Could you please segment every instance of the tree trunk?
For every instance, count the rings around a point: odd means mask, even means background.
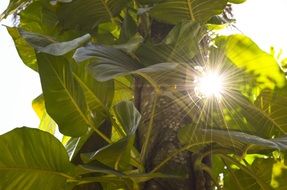
[[[185,125],[191,123],[191,119],[187,115],[177,104],[173,99],[163,95],[157,95],[154,89],[142,79],[138,78],[135,81],[135,103],[142,116],[142,121],[137,133],[138,137],[138,142],[137,142],[139,150],[144,150],[146,145],[146,152],[142,158],[145,165],[146,172],[154,171],[172,175],[179,175],[183,178],[159,179],[150,180],[142,185],[142,190],[211,190],[211,185],[209,176],[201,170],[195,170],[193,162],[197,156],[187,151],[181,153],[175,156],[156,171],[154,170],[163,160],[181,147],[180,143],[177,137],[178,130]],[[164,24],[153,21],[151,29],[151,34],[153,41],[160,42],[168,33],[172,29],[171,25]],[[208,165],[210,165],[210,158],[206,157],[203,161]],[[152,129],[149,131],[149,126]],[[150,137],[147,136],[150,132]],[[164,85],[168,85],[166,82]]]

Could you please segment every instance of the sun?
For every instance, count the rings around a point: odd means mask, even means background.
[[[194,82],[195,82],[195,89],[194,89],[197,95],[202,98],[210,98],[215,97],[213,98],[221,99],[222,95],[224,92],[224,77],[217,72],[212,70],[210,71],[203,72],[198,76],[197,76]]]

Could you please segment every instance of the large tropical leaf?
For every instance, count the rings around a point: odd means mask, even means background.
[[[56,121],[59,127],[60,132],[66,135],[73,136],[79,136],[84,134],[87,130],[91,123],[90,122],[88,110],[83,91],[73,77],[71,66],[69,62],[66,58],[62,57],[57,57],[47,54],[41,53],[37,55],[40,77],[47,110],[48,114]]]
[[[227,0],[164,0],[155,5],[150,11],[151,16],[161,21],[162,21],[173,24],[179,23],[181,21],[186,20],[190,20],[199,22],[203,23],[207,21],[213,16],[222,13],[222,12],[225,7],[227,3]],[[149,2],[153,3],[155,1],[151,0]],[[147,3],[149,1],[143,0]]]
[[[34,110],[37,114],[40,120],[39,129],[50,133],[53,134],[55,133],[57,126],[57,125],[55,122],[48,114],[45,107],[45,104],[43,95],[41,95],[39,96],[33,100],[32,105]]]
[[[118,120],[124,129],[127,135],[128,134],[134,134],[136,129],[139,124],[141,117],[140,113],[138,111],[135,107],[133,103],[133,102],[128,101],[124,101],[114,106],[114,110]]]
[[[25,64],[32,69],[36,71],[37,71],[38,67],[37,65],[36,56],[34,50],[26,41],[20,34],[18,29],[14,27],[7,27],[7,31],[8,31],[13,40],[19,55],[23,62]]]
[[[105,81],[110,80],[116,77],[131,74],[137,74],[142,75],[145,77],[144,73],[161,72],[174,69],[178,65],[175,63],[158,63],[160,64],[152,65],[150,66],[145,68],[134,70],[127,68],[126,65],[122,65],[104,64],[97,64],[90,65],[92,71],[96,79],[100,81]]]
[[[140,60],[143,65],[147,66],[159,63],[167,62],[190,63],[196,54],[199,53],[199,44],[202,39],[204,34],[203,30],[198,23],[190,21],[185,21],[176,25],[168,34],[161,43],[156,44],[150,41],[145,42],[136,52],[137,58],[138,56]]]
[[[273,159],[269,158],[255,158],[255,159],[252,163],[252,164],[245,166],[235,159],[228,157],[223,156],[222,159],[225,163],[226,164],[225,168],[227,168],[223,171],[224,177],[223,179],[224,183],[224,189],[229,190],[235,189],[242,190],[255,190],[259,189],[270,190],[274,188],[271,188],[272,174],[272,169],[273,165],[275,162]],[[233,166],[236,165],[236,167]]]
[[[179,141],[183,144],[194,144],[200,142],[205,143],[203,142],[210,143],[216,143],[223,147],[229,148],[233,148],[233,149],[241,152],[247,150],[251,152],[255,150],[270,149],[285,150],[287,149],[286,142],[287,137],[285,136],[281,138],[268,139],[262,138],[258,136],[238,131],[227,130],[211,129],[196,129],[192,124],[181,129],[178,134]]]
[[[133,18],[129,13],[130,12],[126,11],[124,20],[121,27],[120,37],[120,41],[123,42],[125,42],[129,40],[136,34],[138,29],[137,28],[137,24]]]
[[[73,76],[81,86],[83,88],[90,110],[96,112],[105,111],[105,107],[111,105],[113,97],[113,81],[103,83],[95,81],[91,75],[86,68],[86,64],[79,65],[75,64],[73,60],[70,60],[72,69]],[[21,31],[22,36],[30,45],[34,47],[36,51],[52,55],[59,56],[64,55],[82,45],[90,39],[90,35],[88,34],[84,35],[80,37],[69,41],[61,42],[56,41],[49,37],[29,32]],[[101,110],[97,110],[98,107],[101,107]]]
[[[9,4],[7,8],[0,16],[0,20],[2,20],[2,19],[7,17],[9,15],[14,13],[22,8],[24,8],[28,3],[29,5],[29,1],[25,0],[10,0]]]
[[[62,144],[54,137],[48,133],[35,129],[34,129],[24,127],[15,129],[5,134],[0,136],[0,189],[11,190],[31,190],[38,189],[49,190],[53,189],[64,190],[72,189],[73,184],[67,182],[74,179],[74,166],[69,162],[67,154]]]
[[[285,88],[272,90],[270,89],[264,89],[257,97],[254,103],[253,103],[240,93],[235,91],[229,92],[231,96],[226,99],[227,104],[226,108],[231,115],[228,115],[232,118],[228,119],[228,124],[231,125],[230,128],[234,128],[235,125],[240,125],[238,129],[248,131],[254,133],[259,136],[265,138],[279,137],[286,134],[287,130],[286,109],[286,104],[285,106],[286,98],[286,86]]]
[[[86,100],[88,108],[91,112],[94,117],[91,117],[94,127],[98,128],[102,133],[109,134],[109,127],[102,126],[102,125],[109,115],[109,109],[113,101],[114,95],[114,81],[110,80],[111,81],[102,82],[96,81],[92,76],[86,66],[86,63],[78,64],[72,61],[73,65],[73,75],[75,79],[79,84],[83,90]],[[77,159],[79,151],[83,148],[86,143],[87,145],[89,141],[96,142],[98,147],[106,145],[106,141],[102,139],[102,137],[93,134],[93,130],[89,130],[89,131],[80,137],[75,137],[70,139],[66,146],[71,160]],[[96,149],[96,146],[93,146],[94,150]]]
[[[128,138],[126,137],[110,145],[108,145],[102,148],[95,152],[87,153],[81,155],[82,160],[87,163],[95,160],[99,161],[104,164],[117,170],[121,170],[126,169],[130,166],[130,152],[133,145],[133,142],[134,138]]]
[[[251,190],[264,189],[268,190],[272,189],[281,190],[286,189],[286,182],[287,168],[282,159],[277,157],[278,151],[272,155],[275,157],[268,157],[264,155],[254,154],[245,156],[245,164],[240,163],[239,161],[233,158],[225,156],[220,156],[226,165],[222,172],[224,175],[223,182],[224,180],[224,189],[229,190],[235,189],[244,190]],[[233,166],[236,165],[236,167]]]
[[[60,30],[59,26],[57,23],[59,22],[57,18],[56,14],[53,8],[53,6],[46,1],[30,1],[29,5],[18,14],[21,21],[19,24],[20,28],[26,31],[38,33],[44,35],[55,36],[59,36]]]
[[[96,59],[98,63],[111,63],[116,65],[119,64],[124,65],[124,64],[128,65],[132,68],[136,68],[134,69],[140,68],[138,63],[137,61],[133,59],[123,51],[120,50],[120,48],[116,48],[108,46],[97,45],[91,44],[89,44],[83,47],[79,48],[78,48],[73,56],[76,62],[81,62],[90,59]]]
[[[132,102],[124,101],[115,106],[115,112],[117,116],[118,120],[125,130],[127,135],[127,136],[116,142],[112,144],[106,146],[95,152],[87,153],[82,155],[82,159],[86,162],[90,162],[96,160],[106,165],[116,169],[121,169],[129,167],[131,163],[130,162],[131,157],[130,156],[131,150],[133,146],[135,137],[135,133],[137,128],[139,124],[139,121],[141,117],[139,113]]]
[[[109,21],[113,20],[127,4],[128,0],[74,0],[69,3],[61,3],[58,11],[58,15],[61,23],[65,28],[77,28],[81,30],[86,32],[93,31],[98,24]]]
[[[90,71],[87,66],[88,62],[83,63],[81,64],[77,64],[73,62],[73,73],[74,77],[78,82],[84,91],[85,96],[90,110],[96,113],[97,112],[102,112],[102,114],[105,114],[108,110],[112,103],[114,95],[114,81],[110,80],[105,82],[100,82],[94,79],[93,75]]]
[[[73,57],[77,62],[81,62],[86,60],[89,59],[96,59],[96,62],[91,64],[90,66],[95,68],[91,68],[96,71],[94,71],[94,76],[98,79],[103,79],[100,81],[103,81],[111,79],[115,76],[124,75],[122,74],[127,74],[129,70],[135,70],[140,68],[140,67],[139,63],[122,51],[118,49],[111,47],[88,44],[87,46],[77,49]],[[99,74],[100,76],[97,75]]]
[[[257,117],[258,115],[257,113],[250,115],[249,120],[254,123],[252,124],[256,124],[259,126],[256,128],[266,131],[266,136],[267,134],[270,138],[273,134],[274,135],[278,136],[278,131],[280,135],[281,134],[286,134],[287,132],[287,98],[287,88],[285,87],[281,89],[270,90],[268,89],[262,91],[255,102],[256,107],[260,110],[262,115],[264,115],[266,119],[267,118],[273,122],[268,122],[261,117]],[[267,127],[268,131],[265,130]]]
[[[173,51],[182,52],[183,52],[183,50],[187,53],[189,53],[194,56],[194,55],[198,53],[199,49],[199,44],[202,39],[204,36],[204,29],[197,22],[187,21],[182,21],[176,25],[168,34],[163,41],[166,45],[172,45],[173,49]]]
[[[46,53],[51,55],[60,56],[65,54],[73,50],[82,45],[88,41],[89,41],[91,36],[88,34],[82,36],[73,40],[64,42],[58,42],[49,37],[30,32],[20,31],[21,36],[38,52]]]
[[[68,153],[70,161],[71,160],[72,160],[76,157],[80,150],[87,141],[91,136],[93,132],[92,130],[88,130],[86,134],[85,134],[80,137],[74,137],[70,138],[65,147]]]
[[[132,77],[119,77],[114,80],[115,82],[115,95],[113,101],[113,105],[115,105],[123,101],[133,100],[132,99],[134,98],[134,94],[133,83]]]
[[[285,77],[278,64],[276,60],[270,55],[263,51],[249,38],[243,35],[236,34],[236,35],[227,36],[223,36],[219,37],[215,40],[217,45],[224,50],[225,55],[238,67],[245,70],[250,73],[256,76],[257,81],[262,89],[267,88],[274,89],[274,87],[283,87],[285,83]]]
[[[33,49],[30,44],[26,42],[22,35],[26,35],[24,31],[29,32],[35,36],[39,36],[43,37],[47,35],[48,36],[52,36],[48,42],[51,43],[56,42],[51,39],[56,39],[56,41],[60,40],[61,41],[70,40],[76,38],[80,36],[80,34],[77,34],[73,31],[62,31],[61,26],[59,26],[59,22],[56,14],[53,10],[53,6],[48,3],[49,2],[44,3],[44,1],[30,1],[29,5],[23,10],[19,13],[20,21],[18,28],[14,27],[12,28],[6,27],[9,33],[13,39],[17,50],[22,60],[26,65],[34,70],[37,70],[37,63],[35,53]],[[40,44],[43,46],[43,42]]]
[[[133,55],[133,53],[137,50],[140,45],[144,40],[142,36],[137,33],[137,34],[134,35],[129,37],[125,43],[121,44],[113,45],[112,47],[122,50],[127,53]]]
[[[95,78],[100,81],[107,81],[116,77],[125,75],[132,74],[132,73],[137,74],[153,72],[157,72],[174,69],[178,65],[175,63],[161,63],[144,68],[134,59],[121,50],[114,47],[95,45],[90,44],[86,46],[77,49],[73,57],[77,62],[81,62],[91,58],[96,60],[89,65]]]
[[[236,4],[244,3],[246,0],[228,0],[228,2]]]

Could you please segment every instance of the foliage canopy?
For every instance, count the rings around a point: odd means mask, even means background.
[[[0,136],[0,189],[12,190],[56,189],[61,190],[76,189],[85,184],[97,184],[97,188],[105,190],[126,189],[141,189],[144,183],[152,179],[178,179],[186,176],[162,172],[161,168],[173,158],[183,152],[188,151],[198,154],[193,164],[195,169],[205,171],[212,178],[212,188],[223,189],[286,189],[287,166],[285,157],[287,146],[287,93],[286,78],[279,60],[274,55],[264,52],[249,38],[241,34],[222,36],[217,30],[227,27],[233,21],[228,15],[228,9],[232,3],[244,3],[244,0],[10,0],[10,4],[0,18],[13,15],[17,22],[14,27],[7,27],[23,63],[38,73],[40,77],[43,93],[33,100],[33,106],[41,121],[38,129],[24,127],[15,129]],[[188,125],[180,126],[177,137],[182,147],[166,154],[166,158],[150,171],[145,170],[144,160],[150,134],[148,129],[145,141],[140,150],[136,145],[138,141],[137,131],[142,122],[142,116],[135,104],[135,82],[138,78],[144,81],[156,92],[155,96],[167,96],[177,103],[183,111],[191,120]],[[227,82],[221,99],[201,97],[196,95],[194,78],[209,69],[215,70],[222,74]],[[164,33],[155,34],[154,23],[171,27]],[[212,167],[202,163],[203,157],[212,152]],[[93,143],[94,151],[84,151],[91,137],[96,137]],[[63,135],[62,143],[53,136],[57,127]],[[148,128],[152,127],[153,115],[157,114],[152,111]],[[213,147],[206,151],[205,147]]]

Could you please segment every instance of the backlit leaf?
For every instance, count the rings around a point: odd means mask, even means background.
[[[35,189],[52,190],[50,189],[67,190],[72,189],[73,185],[71,182],[69,185],[68,180],[75,179],[73,172],[75,168],[70,162],[69,164],[68,156],[62,144],[54,137],[48,133],[35,129],[23,127],[15,129],[5,134],[0,136],[0,189],[11,190],[30,190]]]

